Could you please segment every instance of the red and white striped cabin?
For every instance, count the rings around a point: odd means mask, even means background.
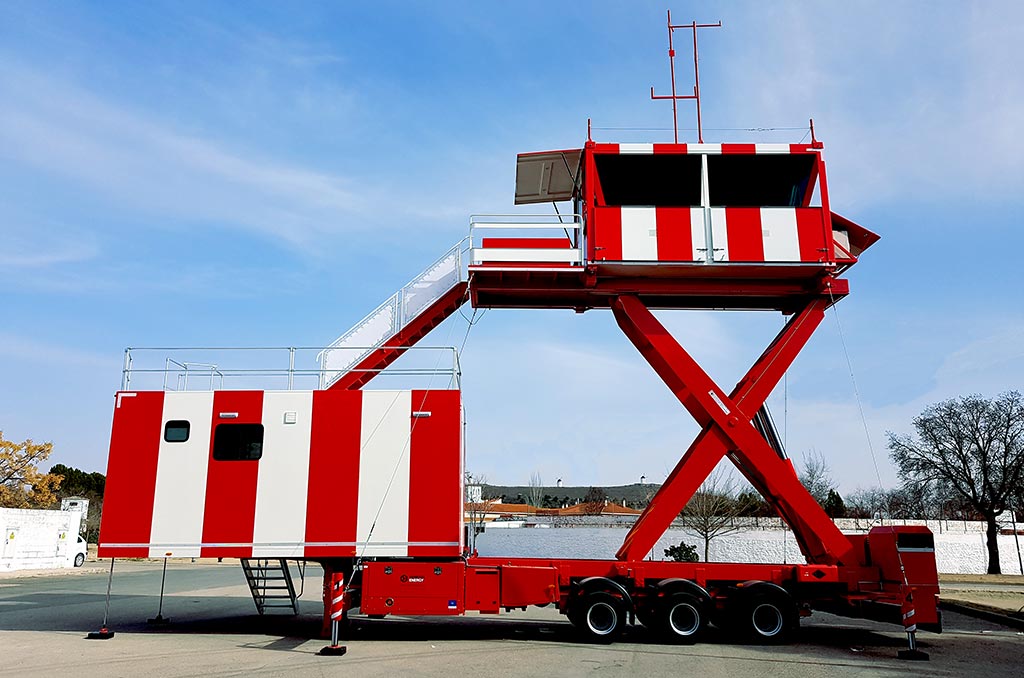
[[[739,264],[748,278],[762,268],[764,276],[816,276],[823,270],[854,263],[858,254],[878,237],[830,211],[820,144],[621,144],[588,142],[583,149],[520,154],[517,166],[516,204],[573,201],[577,222],[550,224],[550,231],[564,231],[564,236],[541,238],[484,237],[474,252],[473,262],[480,267],[570,268],[592,264],[612,272],[618,264],[671,264],[666,270],[689,276],[701,274],[693,265],[728,268]]]
[[[463,551],[461,404],[458,390],[412,390],[390,391],[324,390],[292,391],[119,392],[116,397],[99,552],[99,557],[227,557],[324,558],[362,556],[458,557]]]
[[[822,204],[827,204],[820,153],[809,145],[767,144],[606,144],[589,144],[585,156],[585,194],[590,200],[585,213],[589,232],[588,261],[601,262],[797,263],[819,264],[835,260],[830,220]],[[822,199],[812,206],[816,194]]]

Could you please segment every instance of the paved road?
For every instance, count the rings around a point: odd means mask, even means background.
[[[156,615],[160,580],[159,563],[117,563],[109,624],[118,634],[110,641],[86,641],[83,634],[100,626],[107,576],[102,572],[68,573],[60,576],[0,579],[0,676],[226,676],[417,675],[533,676],[538,675],[634,675],[654,678],[685,673],[706,676],[893,676],[1001,676],[1020,675],[1024,633],[947,612],[945,634],[921,634],[920,644],[932,657],[928,663],[904,663],[894,658],[904,641],[898,628],[860,620],[850,620],[819,613],[804,622],[799,641],[786,647],[761,647],[732,644],[715,633],[696,646],[668,646],[651,643],[642,627],[632,628],[623,641],[608,647],[577,642],[570,625],[552,609],[534,609],[498,617],[362,619],[355,622],[346,657],[318,657],[315,653],[325,643],[314,639],[319,629],[319,570],[310,569],[299,618],[257,616],[237,565],[170,565],[163,614],[173,620],[168,628],[148,628],[145,619]]]

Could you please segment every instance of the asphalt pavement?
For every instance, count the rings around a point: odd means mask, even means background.
[[[796,642],[775,648],[737,644],[713,630],[704,642],[690,646],[658,645],[641,626],[631,627],[621,642],[602,646],[580,642],[566,620],[550,607],[488,617],[355,619],[346,644],[349,653],[341,657],[320,657],[320,569],[309,567],[298,615],[258,616],[237,563],[216,564],[170,563],[162,613],[172,621],[167,626],[150,626],[145,621],[158,613],[161,563],[117,561],[112,589],[109,624],[116,636],[103,642],[84,639],[102,623],[107,580],[106,570],[69,571],[49,576],[3,577],[0,586],[0,676],[205,676],[438,675],[524,676],[545,675],[633,675],[654,678],[682,673],[706,676],[906,676],[1020,676],[1024,633],[996,624],[946,612],[944,634],[919,633],[919,646],[932,656],[929,662],[903,662],[895,657],[906,641],[899,627],[817,613],[804,621]]]

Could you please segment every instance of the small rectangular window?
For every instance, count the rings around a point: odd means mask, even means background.
[[[227,461],[257,460],[261,458],[264,433],[264,426],[260,424],[225,423],[216,425],[214,433],[213,456],[214,460]]]
[[[164,441],[171,443],[176,443],[185,442],[189,439],[190,429],[190,422],[186,420],[171,420],[166,423],[164,433]]]

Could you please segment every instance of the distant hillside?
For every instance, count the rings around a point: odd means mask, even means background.
[[[609,500],[632,507],[645,506],[661,485],[649,483],[641,484],[635,483],[630,485],[616,486],[595,486],[596,490],[603,491]],[[559,505],[564,503],[573,504],[584,499],[592,486],[543,486],[541,490],[541,498],[548,497]],[[504,498],[504,501],[511,503],[528,503],[531,489],[529,486],[502,486],[486,484],[483,487],[483,499]]]

